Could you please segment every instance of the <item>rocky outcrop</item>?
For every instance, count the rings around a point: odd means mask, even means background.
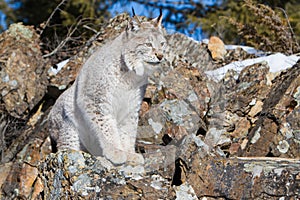
[[[291,67],[277,72],[272,71],[270,62],[260,62],[241,68],[225,70],[221,77],[215,78],[208,75],[207,71],[219,69],[227,64],[256,57],[240,48],[227,49],[225,55],[223,43],[218,51],[219,40],[209,48],[206,43],[195,41],[181,34],[168,35],[169,47],[165,55],[166,60],[163,64],[162,69],[151,77],[141,109],[136,150],[144,155],[145,163],[144,167],[121,166],[116,168],[102,158],[96,158],[86,153],[69,150],[52,154],[47,129],[47,114],[53,101],[65,89],[72,84],[83,62],[95,49],[109,39],[116,37],[126,25],[125,20],[130,16],[123,14],[111,20],[97,35],[97,40],[91,41],[55,75],[46,68],[39,52],[24,54],[16,60],[20,63],[32,61],[31,70],[27,69],[17,77],[0,84],[1,93],[11,87],[11,80],[24,80],[24,86],[33,72],[42,78],[30,78],[36,85],[36,98],[11,98],[10,103],[2,95],[1,104],[9,119],[22,120],[29,116],[29,120],[22,122],[13,138],[7,142],[6,137],[11,131],[4,128],[8,118],[2,118],[1,125],[5,151],[2,147],[2,158],[0,183],[1,189],[0,198],[5,199],[21,198],[28,199],[200,199],[259,199],[300,198],[300,161],[299,111],[300,99],[300,61]],[[1,72],[9,73],[10,65],[1,65]],[[9,40],[11,28],[0,37]],[[17,25],[20,29],[29,30],[35,35],[33,28]],[[210,52],[211,48],[217,52],[221,52],[221,57]],[[32,52],[32,46],[27,45],[27,52]],[[43,77],[48,73],[49,84]],[[26,37],[15,35],[12,37],[21,38]]]
[[[24,26],[21,24],[12,24],[9,29],[0,36],[0,67],[1,71],[0,78],[1,76],[0,85],[0,94],[1,100],[4,105],[4,107],[9,114],[14,117],[24,119],[28,116],[30,111],[37,105],[44,95],[48,84],[46,67],[46,63],[40,51],[39,36],[32,27]]]

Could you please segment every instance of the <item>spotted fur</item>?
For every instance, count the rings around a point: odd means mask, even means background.
[[[135,152],[135,145],[138,120],[138,112],[144,95],[148,77],[157,67],[163,58],[166,41],[163,30],[161,26],[161,21],[162,15],[157,18],[147,22],[139,22],[138,17],[134,16],[128,25],[127,29],[114,40],[99,48],[86,62],[83,66],[74,84],[60,96],[51,111],[49,117],[50,132],[51,136],[56,142],[59,150],[68,148],[78,150],[84,150],[96,156],[104,156],[112,162],[117,165],[127,162],[135,164],[143,164],[143,159],[142,155]]]

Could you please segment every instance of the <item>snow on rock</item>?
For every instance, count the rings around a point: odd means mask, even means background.
[[[270,73],[275,73],[289,68],[293,66],[300,58],[300,56],[294,55],[287,56],[281,53],[278,53],[267,56],[265,56],[252,59],[248,59],[241,61],[237,61],[229,64],[217,69],[209,71],[204,72],[215,81],[220,81],[225,75],[228,70],[233,70],[239,73],[243,69],[248,66],[259,63],[263,62],[267,62],[270,68]]]
[[[49,70],[48,73],[51,74],[56,75],[69,61],[69,59],[65,59],[67,60],[62,61],[59,63],[54,66],[56,67],[52,66]]]

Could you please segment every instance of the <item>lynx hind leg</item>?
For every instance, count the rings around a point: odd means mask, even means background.
[[[67,122],[52,122],[52,127],[49,129],[52,140],[55,140],[55,142],[57,150],[71,149],[78,150],[84,150],[84,149],[80,143],[77,130],[75,128],[71,123]]]
[[[58,101],[54,106],[51,111],[49,115],[49,123],[48,121],[49,130],[52,142],[52,144],[55,144],[57,150],[70,149],[78,150],[82,150],[77,129],[71,120],[73,114],[69,111],[70,109],[67,105],[63,104],[63,98],[60,99],[58,99]]]
[[[59,150],[67,149],[80,150],[85,151],[85,149],[80,143],[80,141],[77,129],[75,127],[72,122],[66,122],[64,123],[63,123],[61,131],[57,141],[57,146]]]

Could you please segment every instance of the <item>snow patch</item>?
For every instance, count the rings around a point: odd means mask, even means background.
[[[212,80],[219,81],[223,78],[228,70],[233,70],[239,73],[246,67],[252,65],[259,63],[266,62],[270,68],[270,72],[273,73],[279,72],[281,71],[289,68],[296,64],[296,63],[300,58],[300,56],[294,55],[287,56],[281,53],[278,53],[267,56],[264,56],[256,58],[243,60],[244,61],[237,61],[229,64],[217,69],[205,72]]]
[[[55,65],[57,66],[53,67],[53,65],[48,71],[49,74],[53,74],[56,75],[69,61],[69,59],[65,60]]]

